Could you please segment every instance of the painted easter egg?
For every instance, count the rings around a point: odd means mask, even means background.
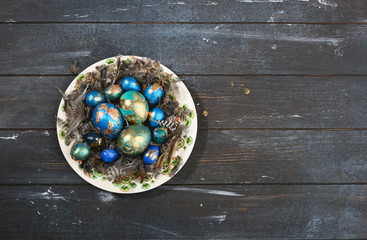
[[[140,84],[138,82],[135,78],[130,76],[126,76],[126,77],[122,79],[121,86],[124,91],[135,91],[140,92],[141,90]]]
[[[164,120],[165,119],[165,115],[162,109],[158,107],[154,107],[153,110],[148,113],[148,117],[150,122],[150,126],[153,128],[158,127],[159,125],[156,121]]]
[[[118,85],[116,84],[111,85],[107,86],[105,90],[105,94],[108,99],[112,101],[119,99],[123,93],[123,92],[122,88]]]
[[[104,162],[109,163],[113,162],[114,161],[118,158],[119,154],[118,153],[115,149],[109,148],[104,150],[100,153],[100,155],[101,157]]]
[[[148,147],[144,154],[143,160],[145,164],[149,165],[155,163],[157,160],[159,156],[159,147],[154,145],[149,147]]]
[[[101,134],[109,138],[116,138],[122,129],[123,127],[123,120],[121,115],[119,111],[113,104],[107,103],[102,103],[97,106],[94,110],[92,116],[92,121],[94,126],[98,129]]]
[[[168,135],[168,131],[166,127],[158,127],[153,130],[153,141],[156,143],[160,144],[166,141]]]
[[[90,107],[96,107],[98,104],[106,102],[106,98],[105,97],[101,92],[97,91],[91,91],[86,95],[85,100],[86,104]]]
[[[120,101],[120,106],[119,104],[121,114],[132,124],[138,124],[145,123],[143,122],[147,119],[149,108],[147,102],[144,97],[143,95],[136,91],[127,91],[121,96]]]
[[[79,142],[72,148],[71,153],[72,159],[76,160],[77,161],[82,161],[88,158],[90,154],[90,147],[85,143]]]
[[[155,84],[149,86],[145,89],[144,94],[145,97],[149,104],[150,105],[154,105],[158,104],[159,100],[163,97],[163,89],[159,84],[155,83]]]
[[[96,148],[102,146],[104,139],[102,135],[98,133],[92,132],[90,132],[85,135],[84,136],[84,141],[92,148]]]
[[[144,152],[144,151],[148,146],[150,142],[151,138],[151,134],[149,129],[147,126],[140,124],[136,125],[131,125],[123,130],[121,132],[118,138],[117,142],[118,150],[123,153],[129,156],[135,156],[140,154]]]

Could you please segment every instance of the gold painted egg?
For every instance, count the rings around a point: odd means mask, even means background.
[[[119,104],[121,114],[132,124],[142,124],[146,120],[148,116],[149,108],[148,104],[144,96],[138,92],[136,91],[127,91],[121,96],[120,101],[120,106]]]
[[[150,143],[151,138],[151,134],[150,130],[147,126],[140,124],[136,125],[131,125],[123,130],[121,132],[118,138],[117,143],[117,149],[121,152],[129,156],[135,156],[140,154],[143,153]]]

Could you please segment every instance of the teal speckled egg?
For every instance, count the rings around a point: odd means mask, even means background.
[[[144,96],[138,92],[134,91],[127,91],[121,96],[120,101],[120,106],[119,104],[121,114],[132,124],[139,124],[144,123],[144,122],[147,118],[149,109],[147,101],[146,101]]]
[[[89,132],[83,137],[86,143],[92,148],[96,148],[102,146],[104,139],[102,135],[98,133],[93,132]]]
[[[72,159],[78,161],[82,161],[89,157],[90,153],[90,149],[88,145],[85,143],[79,142],[72,148],[71,155]]]
[[[150,142],[151,138],[151,134],[149,129],[147,126],[140,124],[136,125],[131,125],[123,130],[121,132],[118,138],[117,143],[117,149],[121,152],[129,156],[135,156],[140,154],[144,152],[144,151],[148,146]]]
[[[119,99],[123,93],[123,92],[122,88],[118,85],[116,84],[111,85],[107,86],[105,90],[105,94],[108,99],[112,101]]]
[[[168,131],[166,127],[158,127],[153,130],[153,141],[156,143],[160,144],[166,141],[168,135]]]

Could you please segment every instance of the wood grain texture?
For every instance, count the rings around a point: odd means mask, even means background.
[[[166,186],[146,193],[134,195],[120,195],[104,192],[93,187],[75,186],[2,186],[0,204],[3,217],[0,221],[1,230],[0,237],[8,239],[41,238],[54,238],[56,234],[66,239],[95,238],[112,238],[118,236],[124,239],[180,239],[184,238],[197,239],[289,238],[346,239],[367,237],[367,186],[224,186],[212,186],[199,185],[195,186]]]
[[[344,183],[367,183],[367,131],[286,131],[274,130],[270,131],[242,130],[231,131],[225,130],[216,130],[208,131],[204,130],[198,132],[198,137],[194,150],[187,163],[183,168],[168,184],[274,184],[301,183],[314,184],[321,183],[325,184]],[[59,148],[55,131],[0,131],[0,143],[2,150],[0,170],[0,184],[86,184],[70,167],[64,158]]]
[[[366,8],[367,4],[365,0],[355,0],[351,1],[335,0],[320,1],[316,0],[296,1],[243,0],[219,1],[215,0],[181,1],[162,0],[154,1],[112,1],[104,0],[98,1],[98,4],[92,1],[76,1],[72,0],[62,1],[49,1],[45,0],[37,1],[18,0],[14,1],[0,1],[0,22],[36,22],[266,22],[306,22],[310,23],[325,22],[336,22],[365,23],[367,18]]]
[[[209,0],[187,1],[150,0],[124,1],[119,0],[81,1],[14,0],[0,2],[0,159],[0,239],[50,239],[55,237],[65,239],[219,239],[290,239],[367,239],[367,128],[365,124],[367,104],[367,67],[367,0],[233,0],[229,1]],[[70,74],[70,65],[75,60],[81,61],[81,70],[98,60],[118,54],[146,56],[158,60],[181,76],[195,99],[200,129],[194,150],[186,165],[171,181],[149,192],[132,195],[117,195],[100,190],[83,181],[68,165],[59,148],[55,128],[55,117],[60,99],[56,86],[64,91],[73,78]],[[204,109],[209,115],[203,117]]]
[[[234,24],[84,24],[2,24],[0,28],[0,54],[1,74],[65,74],[70,73],[70,65],[75,60],[80,60],[82,69],[101,59],[121,53],[127,55],[137,55],[149,57],[160,61],[178,74],[335,74],[367,74],[367,69],[365,65],[367,61],[367,41],[365,37],[367,33],[367,25],[352,25],[344,24],[316,25]],[[24,39],[17,36],[28,36]]]
[[[182,79],[190,91],[195,101],[198,114],[199,128],[205,129],[232,128],[366,128],[365,119],[367,119],[367,83],[365,77],[343,76],[308,77],[293,76],[183,76]],[[0,77],[1,86],[0,91],[0,128],[20,128],[55,129],[55,117],[61,97],[57,89],[65,90],[73,78],[72,76],[56,77],[41,77],[30,76],[26,77]],[[202,116],[205,109],[208,113],[207,117]]]

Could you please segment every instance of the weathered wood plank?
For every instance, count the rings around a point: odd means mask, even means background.
[[[265,77],[261,76],[237,77],[212,77],[184,77],[185,82],[194,96],[199,119],[199,127],[216,128],[367,128],[365,123],[367,104],[367,84],[366,77],[357,77],[329,76],[319,77],[309,76],[305,77],[295,76],[288,77],[282,76]],[[207,117],[203,116],[203,110],[207,110]]]
[[[0,91],[0,127],[5,128],[56,128],[56,117],[61,98],[61,95],[57,88],[59,88],[64,92],[75,77],[70,77],[0,77],[1,86]]]
[[[170,239],[184,238],[197,239],[209,238],[214,239],[273,238],[303,238],[331,239],[340,238],[347,239],[367,237],[367,186],[228,186],[211,186],[196,185],[192,186],[170,186],[162,187],[146,193],[127,196],[108,193],[89,186],[57,186],[53,187],[43,186],[6,186],[0,187],[2,194],[0,200],[2,217],[0,221],[1,231],[0,236],[7,239],[44,238],[54,238],[56,233],[63,238],[106,238],[119,236],[125,239],[153,239],[157,238]]]
[[[178,74],[367,74],[367,69],[364,65],[367,61],[367,41],[365,37],[367,33],[367,25],[332,24],[328,25],[315,25],[237,24],[86,24],[2,24],[0,28],[0,61],[1,67],[0,74],[65,74],[70,72],[70,64],[76,59],[82,62],[82,67],[86,67],[98,60],[121,53],[129,55],[140,55],[159,60]],[[18,36],[28,36],[22,39]]]
[[[198,138],[192,154],[187,164],[168,184],[235,184],[268,183],[272,184],[297,183],[367,183],[367,131],[254,131],[238,130],[234,131],[222,130],[198,131]],[[55,131],[0,131],[0,144],[2,151],[0,166],[0,184],[46,184],[50,183],[59,184],[80,184],[84,183],[68,165],[59,148]]]
[[[165,0],[151,1],[114,1],[102,0],[97,3],[90,1],[75,1],[71,0],[63,1],[49,1],[45,0],[37,1],[18,0],[14,1],[0,1],[0,22],[37,22],[312,22],[339,22],[364,23],[367,18],[367,3],[363,0],[346,1],[340,0],[335,0],[321,1],[317,0],[295,1],[271,1],[267,0],[261,1],[246,0],[244,1],[209,1],[205,0],[193,1],[169,1]]]
[[[343,77],[339,76],[319,77],[309,76],[305,77],[295,76],[290,77],[278,76],[269,77],[265,76],[226,76],[182,76],[183,80],[193,95],[197,110],[200,128],[335,128],[366,128],[365,119],[367,119],[367,99],[366,95],[367,89],[367,83],[365,77]],[[1,86],[0,91],[0,128],[55,128],[55,117],[60,99],[60,95],[56,87],[65,90],[74,77],[0,77]],[[202,116],[205,109],[208,113],[207,117]]]

